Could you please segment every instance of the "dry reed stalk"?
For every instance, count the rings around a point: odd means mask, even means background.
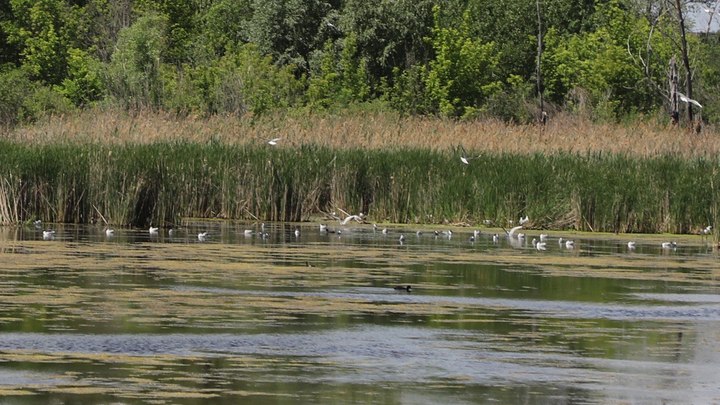
[[[650,123],[620,124],[596,124],[580,118],[561,115],[553,118],[544,128],[534,125],[510,125],[494,119],[467,122],[421,117],[401,117],[391,113],[380,114],[324,115],[302,116],[283,115],[255,118],[228,116],[215,116],[208,118],[191,117],[179,118],[165,112],[144,112],[132,114],[123,111],[98,109],[65,116],[51,118],[27,127],[18,128],[7,134],[10,139],[27,142],[46,143],[58,142],[116,144],[136,143],[143,144],[172,140],[206,143],[212,141],[238,145],[265,143],[270,138],[281,137],[280,148],[311,144],[339,149],[357,148],[374,149],[415,148],[434,150],[450,150],[461,145],[475,153],[482,152],[520,154],[567,152],[580,154],[613,153],[644,157],[672,154],[684,157],[717,156],[720,152],[720,138],[714,128],[707,126],[702,134],[696,135],[675,127],[654,125]]]

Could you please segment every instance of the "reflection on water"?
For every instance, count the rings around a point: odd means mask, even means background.
[[[677,249],[662,249],[659,240],[638,241],[633,251],[621,240],[574,237],[576,247],[570,250],[551,236],[544,252],[525,241],[493,240],[491,231],[470,241],[471,231],[456,230],[452,237],[426,230],[418,237],[413,229],[400,229],[384,234],[368,226],[345,227],[341,233],[320,232],[319,227],[290,225],[268,224],[263,231],[257,224],[191,223],[173,232],[119,229],[110,237],[99,227],[57,227],[50,241],[35,227],[0,228],[0,403],[38,404],[56,401],[71,403],[334,403],[355,402],[392,403],[487,403],[492,402],[571,403],[710,403],[720,401],[720,388],[714,379],[720,369],[720,295],[718,291],[718,256],[699,239],[679,243]],[[412,292],[393,289],[397,285],[412,285]]]

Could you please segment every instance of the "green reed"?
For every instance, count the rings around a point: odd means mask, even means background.
[[[0,222],[9,223],[38,219],[51,222],[102,223],[137,226],[175,224],[185,217],[302,221],[322,212],[366,213],[375,222],[424,223],[476,223],[488,218],[503,226],[525,214],[530,217],[534,228],[570,229],[621,232],[660,232],[691,233],[717,222],[720,202],[718,158],[689,158],[670,155],[647,158],[626,155],[596,153],[583,155],[566,153],[523,155],[485,153],[467,165],[461,163],[455,150],[435,151],[420,149],[394,149],[388,150],[334,149],[312,145],[278,148],[262,145],[230,145],[222,143],[164,142],[148,144],[54,144],[30,145],[4,141],[0,145]]]

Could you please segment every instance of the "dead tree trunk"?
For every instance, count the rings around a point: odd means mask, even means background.
[[[540,112],[540,120],[541,124],[545,124],[547,120],[547,114],[544,109],[544,102],[542,84],[541,59],[542,53],[542,24],[541,13],[540,0],[536,0],[537,16],[538,27],[537,42],[537,55],[536,78],[537,91],[539,96]]]
[[[675,0],[678,16],[678,20],[680,25],[681,43],[681,48],[683,63],[686,75],[686,98],[693,99],[692,84],[692,75],[688,53],[688,49],[686,37],[685,25],[683,13],[681,5],[681,0]],[[687,116],[691,126],[694,121],[692,104],[688,102],[687,105]]]
[[[669,83],[669,89],[670,109],[671,123],[676,126],[679,122],[679,108],[678,85],[678,79],[677,68],[676,63],[674,55],[670,60],[669,67],[669,71],[668,75]]]

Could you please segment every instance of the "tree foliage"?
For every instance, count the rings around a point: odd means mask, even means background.
[[[433,114],[451,117],[493,116],[518,123],[533,119],[532,105],[537,95],[536,77],[537,37],[543,36],[542,80],[551,107],[602,119],[621,119],[630,115],[663,112],[667,104],[667,63],[679,53],[676,13],[666,0],[545,0],[541,1],[542,32],[538,32],[536,1],[466,0],[237,0],[10,0],[0,3],[0,64],[4,94],[1,107],[5,125],[22,122],[37,116],[78,106],[86,109],[98,102],[112,102],[130,109],[149,107],[187,113],[265,114],[274,110],[292,108],[331,109],[380,100],[382,106],[410,114]],[[688,39],[697,96],[708,107],[703,113],[704,120],[720,119],[717,73],[720,67],[713,35],[691,35]],[[21,95],[12,85],[25,90]]]

